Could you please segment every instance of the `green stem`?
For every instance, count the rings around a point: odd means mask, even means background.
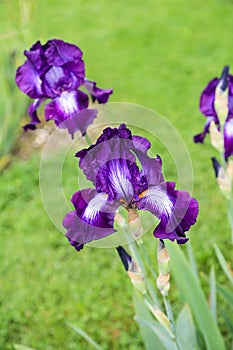
[[[155,280],[157,279],[157,274],[153,268],[153,264],[148,254],[143,241],[142,238],[139,242],[138,240],[138,245],[144,257],[148,267],[152,275]]]
[[[174,318],[170,303],[166,296],[163,296],[164,306],[165,304],[166,313],[170,323],[171,327],[172,330],[174,334],[176,333],[174,321]]]
[[[220,154],[221,164],[224,170],[226,170],[226,166],[227,164],[225,159],[224,152],[220,152]]]
[[[183,348],[181,347],[180,346],[179,341],[176,335],[176,330],[174,320],[174,318],[170,303],[166,296],[163,296],[163,299],[166,311],[167,316],[170,323],[172,333],[174,334],[174,341],[177,348],[177,350],[181,350]]]
[[[85,135],[85,139],[88,145],[90,146],[92,143],[87,133]]]
[[[129,241],[129,248],[131,253],[133,257],[140,267],[144,275],[146,275],[146,269],[142,259],[141,258],[137,245],[135,241],[131,241],[130,243]]]
[[[229,223],[231,228],[232,240],[232,244],[233,242],[233,196],[232,194],[230,200],[229,198],[228,214]]]

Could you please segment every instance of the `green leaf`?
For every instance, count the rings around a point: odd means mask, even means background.
[[[178,287],[183,298],[190,306],[195,319],[202,334],[206,345],[206,349],[212,350],[215,349],[221,350],[225,349],[224,342],[218,327],[214,320],[198,280],[193,271],[184,254],[179,246],[175,245],[171,242],[167,242],[166,245],[168,249],[171,259],[172,270]]]
[[[225,321],[225,323],[229,328],[232,335],[233,333],[233,317],[231,312],[230,314],[225,311],[226,310],[221,309],[220,312]]]
[[[84,331],[80,328],[75,325],[71,324],[69,324],[70,327],[74,329],[74,331],[84,338],[85,340],[97,350],[103,350],[103,348],[98,344]]]
[[[194,273],[195,273],[196,277],[199,278],[198,275],[198,271],[195,258],[192,247],[191,242],[190,240],[187,244],[187,252],[189,260],[190,263]]]
[[[232,291],[230,291],[226,288],[222,286],[221,287],[219,284],[217,288],[220,293],[229,304],[232,308],[233,304],[233,295]]]
[[[135,315],[135,320],[138,322],[141,334],[145,345],[145,349],[148,350],[152,350],[156,349],[161,350],[165,350],[165,349],[160,340],[158,336],[150,326],[149,328],[147,322],[151,322],[154,320],[151,314],[148,310],[144,303],[144,301],[142,297],[138,292],[134,290],[134,294],[133,297],[136,316]]]
[[[210,303],[210,308],[213,316],[216,322],[217,322],[217,315],[216,306],[217,302],[216,293],[216,284],[215,271],[214,266],[211,267],[210,276],[210,295],[209,299]]]
[[[34,349],[21,345],[17,344],[14,344],[14,346],[15,350],[34,350]]]
[[[225,273],[225,274],[228,278],[233,285],[233,278],[232,271],[230,270],[228,265],[222,253],[216,244],[214,244],[215,251],[220,264],[222,268]]]
[[[154,350],[156,349],[160,350],[164,349],[169,350],[178,350],[177,346],[175,342],[175,339],[172,339],[169,334],[163,326],[157,322],[143,319],[136,315],[134,319],[143,327],[147,327],[145,328],[149,331],[150,329],[153,333],[151,334],[156,334],[156,335],[160,340],[160,345],[156,344],[151,340],[151,347],[149,348],[146,347],[146,349]],[[163,346],[161,344],[162,342]]]
[[[187,350],[194,350],[198,348],[198,346],[195,327],[192,315],[190,308],[188,304],[185,304],[185,305],[179,314],[177,319],[176,326],[176,330],[178,341],[179,344],[182,349]]]

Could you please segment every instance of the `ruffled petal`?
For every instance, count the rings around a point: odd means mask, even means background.
[[[96,86],[96,82],[92,81],[90,81],[87,79],[85,79],[84,85],[85,87],[89,92],[92,98],[92,100],[94,103],[97,99],[98,103],[103,104],[107,102],[109,98],[109,97],[113,92],[113,90],[111,89],[103,89],[99,88]]]
[[[25,131],[29,130],[27,129],[34,130],[36,129],[36,125],[40,123],[41,122],[38,117],[37,112],[37,110],[41,104],[44,100],[45,99],[36,99],[34,102],[29,105],[28,109],[28,113],[30,117],[31,118],[30,123],[27,124],[23,127]]]
[[[50,65],[61,66],[68,62],[76,61],[77,63],[82,57],[82,51],[76,46],[72,44],[56,39],[52,39],[47,42],[45,46],[45,56],[47,60]]]
[[[38,41],[29,49],[31,50],[26,50],[25,49],[24,54],[27,58],[33,65],[40,76],[49,68],[49,65],[44,54],[44,46],[41,45],[40,41]]]
[[[147,153],[147,152],[151,146],[151,143],[146,138],[139,136],[132,136],[132,137],[134,148],[137,151],[139,151],[143,153]]]
[[[33,64],[28,60],[26,60],[24,64],[17,69],[16,74],[16,83],[21,91],[28,95],[30,98],[35,99],[43,97],[42,88],[41,90],[42,81],[40,77],[38,72]]]
[[[131,151],[134,147],[130,130],[126,128],[126,126],[122,124],[119,128],[107,128],[103,131],[102,135],[98,138],[96,144],[92,145],[88,149],[84,149],[78,152],[76,155],[80,159],[79,166],[83,171],[88,180],[92,181],[95,186],[96,183],[96,178],[98,173],[109,161],[117,159],[123,159],[127,160],[132,163],[136,163],[136,159],[135,154]]]
[[[217,122],[218,122],[218,118],[214,107],[215,93],[216,88],[219,82],[219,79],[217,78],[212,79],[203,91],[200,98],[200,110],[205,116],[209,117],[210,116],[215,118],[213,119]]]
[[[161,239],[168,239],[172,241],[176,239],[179,244],[184,243],[189,239],[185,237],[185,232],[189,230],[190,226],[196,222],[196,218],[198,214],[198,202],[185,191],[181,191],[175,190],[175,184],[170,182],[151,187],[146,191],[140,195],[140,199],[137,204],[138,208],[144,210],[148,210],[161,220],[159,224],[154,231],[154,236]]]
[[[54,120],[57,126],[63,122],[67,119],[76,115],[79,111],[88,107],[88,96],[84,93],[80,91],[73,91],[69,92],[67,91],[63,91],[61,95],[52,100],[49,104],[46,105],[44,110],[45,116],[46,121],[50,120]]]
[[[115,232],[115,230],[113,227],[116,207],[108,203],[108,195],[103,193],[99,193],[92,189],[84,189],[74,194],[71,200],[75,208],[75,211],[68,213],[65,217],[63,221],[63,226],[67,229],[66,236],[68,238],[72,245],[77,246],[80,250],[83,244],[85,244],[94,240],[97,240],[107,236]]]
[[[83,137],[86,134],[88,126],[92,124],[98,113],[98,110],[94,109],[90,109],[88,108],[80,111],[75,115],[70,117],[60,124],[59,123],[59,128],[63,129],[67,129],[69,133],[70,133],[72,137],[76,131],[80,131]]]
[[[233,155],[233,116],[229,118],[227,118],[227,120],[224,126],[224,143],[225,155],[224,153],[226,160],[229,156]]]

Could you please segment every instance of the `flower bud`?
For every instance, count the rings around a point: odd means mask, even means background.
[[[164,240],[159,240],[158,245],[157,252],[157,256],[159,271],[160,274],[167,274],[169,271],[170,273],[170,257],[163,241]]]
[[[218,84],[216,88],[215,93],[214,107],[217,113],[221,125],[223,125],[225,121],[228,114],[228,82],[229,66],[225,66],[224,68]]]
[[[233,185],[233,162],[232,160],[228,161],[227,165],[226,170],[220,165],[215,157],[212,158],[213,165],[215,172],[217,180],[217,182],[221,191],[228,200],[231,198]]]
[[[211,121],[209,130],[210,134],[211,143],[218,151],[223,152],[224,146],[223,135],[218,129],[214,121]]]
[[[158,244],[157,252],[157,256],[159,271],[159,275],[156,280],[157,286],[163,296],[167,296],[170,288],[170,282],[169,284],[170,276],[170,258],[164,243],[161,239]]]
[[[170,282],[169,284],[170,277],[170,273],[166,273],[168,274],[161,274],[158,276],[156,281],[157,285],[158,288],[163,296],[167,296],[170,288]]]
[[[119,246],[117,249],[119,255],[131,281],[134,286],[140,293],[144,294],[146,293],[145,286],[145,278],[140,267],[137,263],[126,251],[123,247]]]
[[[162,324],[167,330],[173,339],[174,336],[172,332],[171,331],[170,323],[168,317],[155,305],[151,305],[151,303],[147,300],[145,300],[145,303],[148,308],[160,324]]]

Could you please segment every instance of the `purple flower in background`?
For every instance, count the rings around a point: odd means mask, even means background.
[[[30,123],[24,126],[25,130],[31,129],[34,130],[40,121],[37,114],[37,110],[43,101],[48,99],[52,100],[44,107],[45,120],[48,121],[52,119],[60,128],[67,128],[71,134],[78,130],[84,135],[88,127],[93,121],[97,114],[97,110],[92,109],[88,109],[89,103],[89,95],[79,89],[84,87],[90,95],[93,101],[97,100],[100,103],[106,103],[113,90],[104,90],[97,87],[95,82],[91,82],[85,78],[85,67],[82,58],[82,51],[75,45],[56,39],[48,41],[44,46],[38,41],[31,47],[29,51],[25,50],[24,54],[27,58],[24,64],[17,69],[16,76],[16,82],[19,88],[32,99],[34,100],[27,110],[31,119]]]
[[[200,102],[200,110],[204,115],[207,119],[202,133],[194,136],[194,143],[199,143],[197,142],[203,143],[204,139],[206,135],[209,131],[212,120],[216,125],[219,131],[223,133],[225,157],[226,158],[233,154],[233,76],[229,74],[229,67],[225,66],[223,70],[222,74],[220,78],[215,78],[211,80],[203,91],[201,95]]]
[[[147,155],[150,145],[148,140],[139,136],[133,136],[130,130],[123,124],[116,128],[106,128],[95,144],[86,149],[80,151],[75,155],[80,159],[79,165],[88,180],[92,182],[95,188],[84,189],[75,193],[71,200],[75,210],[67,214],[63,221],[63,225],[67,230],[66,235],[72,245],[78,250],[82,249],[84,244],[107,236],[115,232],[114,225],[114,220],[117,209],[122,206],[127,210],[148,210],[160,220],[159,224],[154,230],[154,236],[163,239],[177,240],[178,244],[184,243],[189,239],[184,235],[195,222],[198,214],[198,202],[186,192],[175,190],[175,183],[165,181],[162,172],[162,162],[159,156],[152,158]]]

